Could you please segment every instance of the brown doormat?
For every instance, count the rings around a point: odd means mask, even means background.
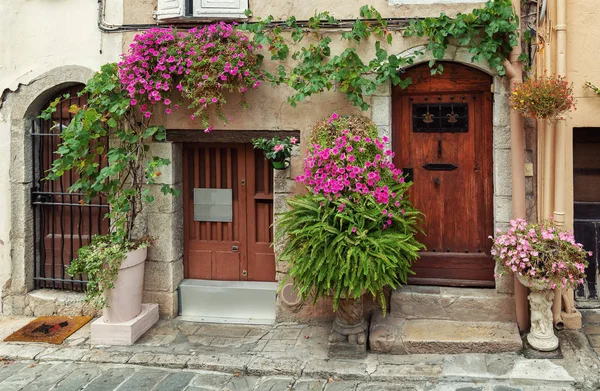
[[[39,342],[55,344],[61,344],[67,338],[91,320],[92,316],[41,316],[32,321],[3,340],[6,342]]]

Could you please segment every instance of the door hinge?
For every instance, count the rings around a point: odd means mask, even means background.
[[[490,87],[491,94],[492,93],[496,92],[495,91],[495,87],[493,83],[492,83]]]

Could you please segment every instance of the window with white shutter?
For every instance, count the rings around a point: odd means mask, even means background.
[[[157,9],[155,13],[156,19],[160,20],[181,17],[185,15],[185,0],[158,0]]]
[[[246,18],[245,14],[245,10],[249,8],[249,4],[248,0],[158,0],[158,6],[155,15],[156,19],[163,20],[178,18],[186,16],[195,18],[216,19],[239,19]]]
[[[231,18],[245,18],[245,10],[248,9],[248,0],[193,0],[193,11],[192,15],[195,17],[208,17]]]

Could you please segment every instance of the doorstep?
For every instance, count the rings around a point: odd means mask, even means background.
[[[272,282],[224,281],[185,279],[180,284],[178,288],[179,308],[181,320],[209,323],[274,324],[276,317],[276,302],[278,283]]]

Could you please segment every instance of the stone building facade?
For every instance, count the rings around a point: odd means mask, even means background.
[[[175,24],[184,27],[207,20],[184,16],[156,20],[162,9],[172,10],[201,2],[169,0],[101,0],[99,9],[95,3],[72,0],[53,2],[33,0],[28,2],[10,1],[0,15],[0,30],[3,35],[0,59],[0,155],[0,309],[3,314],[43,315],[68,313],[77,314],[92,311],[82,301],[83,293],[34,288],[34,268],[35,238],[31,196],[33,160],[31,150],[32,122],[53,95],[69,86],[83,83],[104,63],[117,61],[137,32],[151,26]],[[157,240],[149,250],[144,285],[144,301],[159,303],[161,316],[169,319],[182,313],[180,284],[188,278],[184,259],[186,214],[190,213],[181,197],[163,197],[158,194],[162,182],[182,190],[185,186],[184,150],[188,143],[249,143],[254,135],[299,134],[302,143],[313,124],[335,112],[342,114],[362,114],[372,119],[383,134],[393,139],[393,87],[383,84],[373,95],[365,97],[371,108],[363,113],[346,100],[344,93],[335,90],[310,97],[294,108],[285,103],[290,91],[286,87],[264,86],[247,95],[249,109],[238,108],[235,95],[230,98],[225,111],[233,120],[226,126],[216,123],[213,133],[204,134],[184,110],[156,120],[168,128],[167,141],[151,145],[158,154],[173,161],[152,190],[158,197],[145,214],[149,232]],[[490,77],[493,100],[491,124],[492,134],[492,203],[493,227],[502,229],[509,223],[512,213],[511,138],[508,99],[510,88],[508,79],[500,76],[484,62],[472,62],[465,48],[449,47],[443,60],[478,70]],[[270,15],[283,18],[292,14],[299,20],[309,19],[316,10],[327,10],[340,19],[355,19],[362,3],[354,0],[345,2],[315,0],[271,2],[250,0],[248,6],[253,12],[252,20]],[[371,0],[385,18],[414,18],[439,15],[442,11],[451,16],[483,5],[482,1]],[[533,124],[526,132],[525,148],[526,166],[527,216],[531,220],[537,219],[539,178],[537,133]],[[293,180],[302,170],[303,150],[295,151],[289,170],[273,172],[272,185],[272,208],[275,213],[284,209],[286,198],[303,190]],[[311,321],[332,317],[327,301],[314,305],[293,301],[293,296],[282,299],[280,294],[277,303],[277,321]],[[387,52],[400,54],[418,50],[425,42],[402,38],[401,32],[394,32],[394,44]],[[492,284],[498,295],[512,301],[513,285],[512,277],[496,277]],[[339,39],[341,32],[332,30],[332,49],[339,52],[344,48]],[[276,262],[274,282],[281,281],[287,272],[286,266]],[[369,59],[373,54],[369,44],[356,48],[360,55]],[[432,58],[425,56],[416,61],[416,65],[427,62]],[[510,310],[505,319],[514,320],[514,313]],[[275,257],[278,253],[280,243],[274,243]],[[568,0],[575,6],[583,0]],[[223,13],[212,18],[229,18]]]

